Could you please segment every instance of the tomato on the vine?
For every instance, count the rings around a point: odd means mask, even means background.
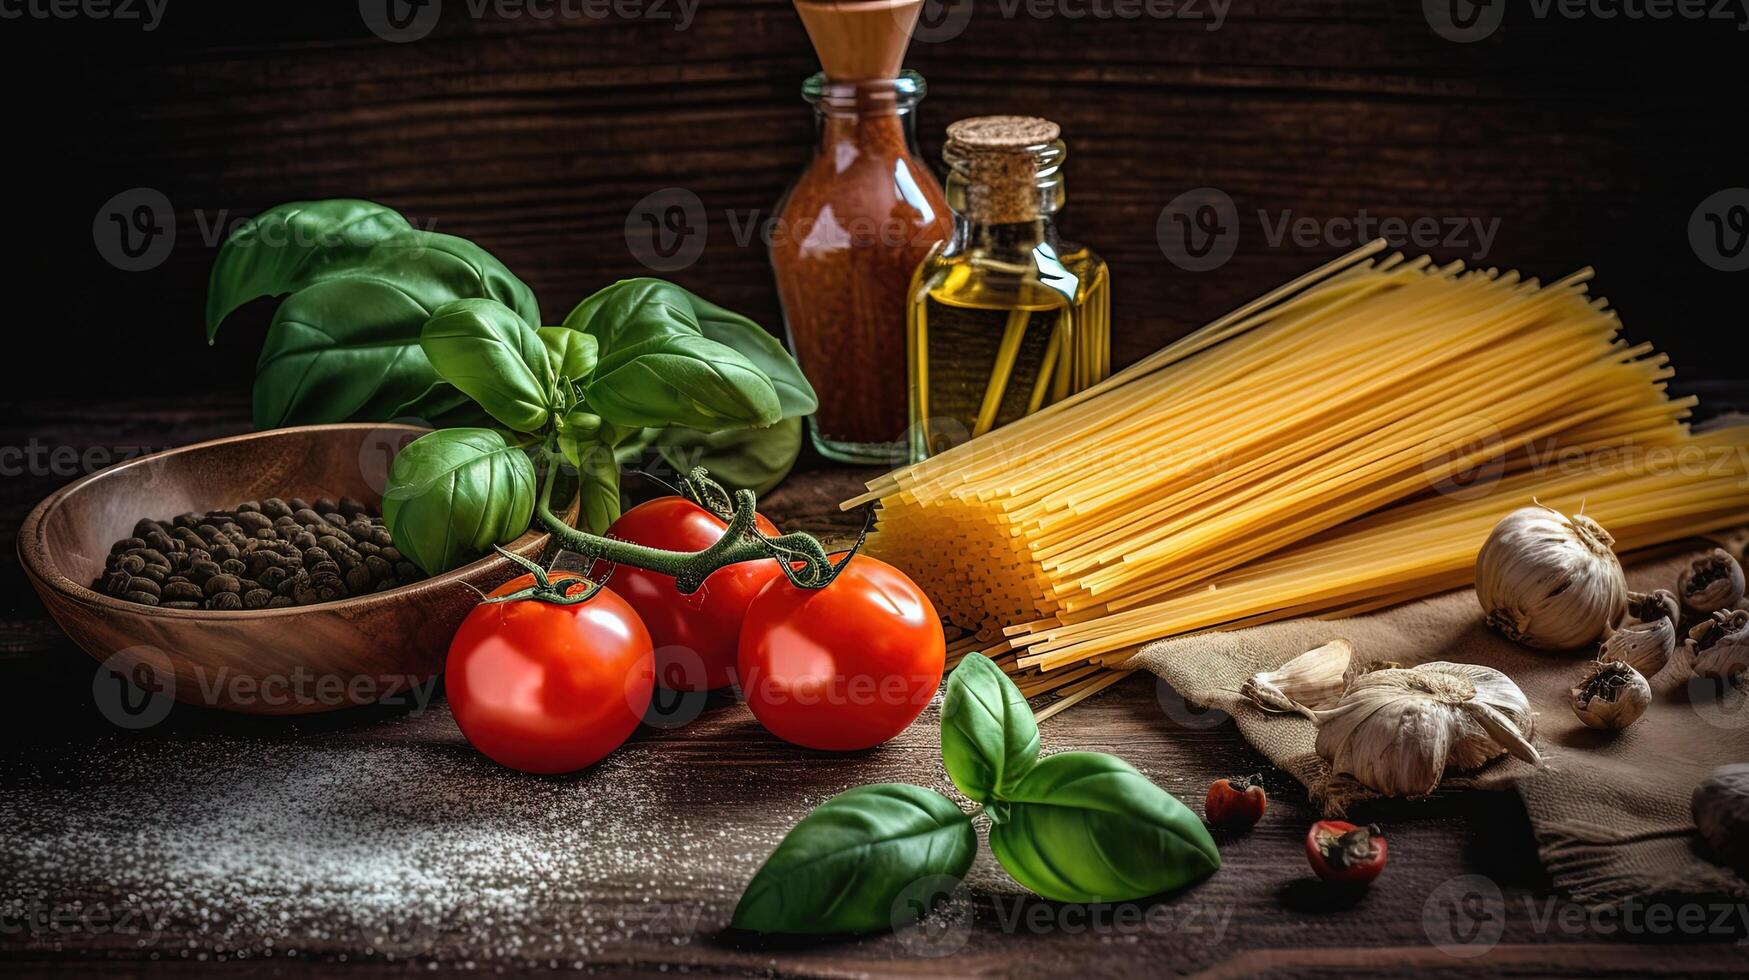
[[[481,603],[468,614],[451,643],[445,668],[446,692],[453,714],[464,735],[482,754],[503,765],[529,773],[565,773],[591,765],[619,746],[636,730],[650,701],[654,682],[654,657],[650,637],[633,609],[611,589],[603,588],[585,602],[566,606],[530,599]],[[537,584],[533,574],[518,577],[490,594],[495,597],[513,594]],[[560,590],[582,591],[577,573],[552,573],[550,579]]]
[[[701,691],[724,687],[735,682],[737,639],[747,607],[762,588],[783,573],[776,561],[749,561],[726,566],[709,575],[697,593],[681,595],[673,577],[623,565],[614,570],[609,584],[638,612],[656,648],[656,682],[673,691]],[[668,496],[643,503],[622,514],[608,529],[605,536],[669,551],[694,552],[711,547],[722,537],[727,525],[712,512],[680,496]],[[777,528],[763,516],[756,516],[755,526],[768,537],[780,534]]]
[[[928,597],[901,571],[877,559],[859,554],[824,589],[802,589],[781,576],[765,586],[747,609],[739,640],[738,668],[745,698],[757,719],[775,735],[796,744],[815,749],[846,751],[872,747],[893,738],[917,717],[938,688],[944,668],[945,644],[941,623]]]

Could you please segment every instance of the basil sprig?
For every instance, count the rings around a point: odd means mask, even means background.
[[[616,450],[631,453],[653,444],[678,451],[693,447],[748,485],[774,483],[792,465],[801,443],[798,418],[816,409],[815,392],[781,345],[757,324],[659,279],[619,281],[582,301],[560,326],[544,326],[533,292],[488,252],[463,239],[421,231],[392,210],[364,200],[287,203],[241,225],[221,249],[211,274],[206,325],[209,342],[230,313],[256,297],[282,296],[257,365],[253,410],[257,427],[357,420],[423,419],[441,427],[397,456],[385,495],[385,521],[402,552],[431,575],[463,564],[520,535],[529,526],[536,472],[564,461],[577,473],[587,529],[600,533],[620,514]]]
[[[1118,758],[1103,753],[1067,752],[1040,759],[1036,722],[1021,692],[991,660],[974,652],[951,673],[942,709],[942,755],[952,783],[990,815],[990,851],[1016,881],[1049,900],[1088,903],[1129,901],[1195,884],[1220,868],[1219,851],[1200,820],[1189,809]],[[903,926],[928,911],[911,898],[924,882],[933,896],[965,877],[977,845],[969,814],[934,790],[898,784],[880,784],[851,790],[829,799],[795,826],[750,882],[734,914],[732,926],[756,932],[805,934],[870,932]]]

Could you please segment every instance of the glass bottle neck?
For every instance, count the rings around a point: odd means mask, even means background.
[[[1060,251],[1058,233],[1052,216],[1041,216],[1026,222],[990,223],[978,221],[957,210],[954,214],[952,235],[944,250],[947,255],[973,253],[999,261],[1020,262],[1045,245],[1053,253]]]
[[[821,73],[808,79],[803,88],[803,97],[815,107],[819,147],[823,150],[846,141],[858,142],[872,138],[897,139],[908,150],[915,152],[914,109],[924,96],[925,87],[922,77],[914,72],[907,71],[895,79],[848,82],[829,80]]]
[[[954,216],[955,232],[949,248],[957,252],[974,251],[1001,259],[1016,259],[1046,245],[1053,254],[1059,246],[1054,218],[1065,201],[1062,163],[1067,154],[1060,139],[1001,154],[965,146],[950,139],[943,152],[950,169],[945,189],[947,202]]]

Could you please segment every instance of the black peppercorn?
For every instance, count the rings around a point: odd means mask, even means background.
[[[298,498],[247,501],[233,509],[181,514],[166,523],[145,518],[135,523],[132,534],[115,542],[92,588],[113,596],[175,608],[238,609],[280,608],[379,592],[423,577],[394,547],[384,524],[360,500],[322,497],[310,503]]]
[[[180,601],[198,601],[204,598],[204,592],[199,586],[185,580],[169,582],[162,587],[162,598],[167,601],[171,600]]]

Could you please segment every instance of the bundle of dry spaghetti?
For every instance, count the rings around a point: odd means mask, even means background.
[[[952,623],[973,632],[954,649],[984,649],[1012,670],[1056,671],[1021,685],[1034,693],[1068,684],[1085,690],[1098,664],[1120,662],[1140,643],[1194,631],[1388,604],[1466,584],[1476,551],[1497,518],[1534,498],[1596,516],[1629,547],[1657,543],[1749,520],[1749,429],[1694,436],[1683,422],[1694,402],[1667,396],[1667,359],[1619,338],[1619,319],[1587,291],[1588,270],[1547,285],[1510,273],[1387,256],[1378,242],[1294,281],[1060,404],[874,482],[851,506],[876,499],[878,523],[868,547],[916,577]]]

